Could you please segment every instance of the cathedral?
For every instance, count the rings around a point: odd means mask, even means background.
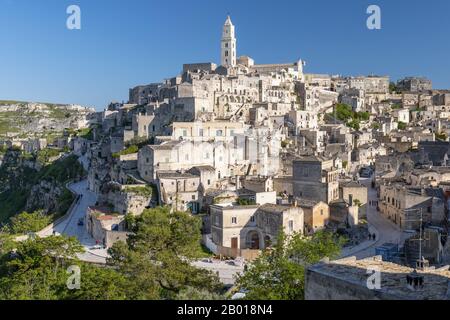
[[[293,80],[303,80],[303,71],[304,61],[300,60],[293,63],[279,64],[262,64],[256,65],[253,59],[248,56],[243,56],[237,57],[237,42],[236,38],[235,27],[232,22],[230,16],[228,15],[222,29],[221,48],[221,67],[217,70],[219,74],[224,72],[222,68],[226,69],[226,75],[235,75],[245,73],[253,73],[263,75],[269,75],[272,73],[288,72],[292,76]]]

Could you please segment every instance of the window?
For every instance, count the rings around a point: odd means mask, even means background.
[[[208,185],[212,184],[211,183],[210,179],[208,179],[207,182]]]
[[[216,132],[216,136],[222,136],[223,135],[223,131],[221,130],[217,130]]]
[[[232,224],[237,224],[237,217],[232,217],[231,220]]]
[[[203,137],[204,133],[203,129],[199,129],[199,136]]]
[[[294,224],[293,220],[289,220],[288,224],[289,228],[289,233],[292,233],[294,229]]]
[[[228,48],[228,43],[225,43],[225,47]]]
[[[225,57],[228,57],[228,51],[225,51]]]
[[[146,163],[149,163],[149,158],[147,157],[146,159]]]
[[[251,216],[250,219],[251,222],[255,222],[255,216]]]
[[[187,136],[187,130],[183,130],[183,135],[184,137]]]
[[[195,200],[196,197],[194,196],[196,195],[192,195],[192,200]]]
[[[321,215],[323,215],[323,209],[321,209],[320,212]]]

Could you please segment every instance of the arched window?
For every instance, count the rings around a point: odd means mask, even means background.
[[[225,54],[225,56],[228,57],[228,51],[226,49]]]

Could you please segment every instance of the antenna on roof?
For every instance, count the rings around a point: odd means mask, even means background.
[[[407,211],[408,213],[413,212],[419,212],[420,216],[420,218],[418,219],[408,219],[404,221],[406,222],[410,221],[409,222],[413,221],[415,222],[419,221],[420,225],[419,226],[419,239],[410,239],[413,241],[419,241],[419,256],[417,261],[416,262],[416,268],[422,269],[422,270],[427,266],[427,262],[423,256],[422,255],[422,250],[423,240],[428,240],[430,239],[423,238],[423,208],[416,208],[418,209],[413,209],[405,210],[405,214]],[[407,216],[409,218],[409,213]]]

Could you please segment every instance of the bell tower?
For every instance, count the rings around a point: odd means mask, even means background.
[[[228,15],[223,28],[221,44],[221,65],[225,67],[234,67],[236,64],[236,47],[235,28],[231,21],[230,16]]]

